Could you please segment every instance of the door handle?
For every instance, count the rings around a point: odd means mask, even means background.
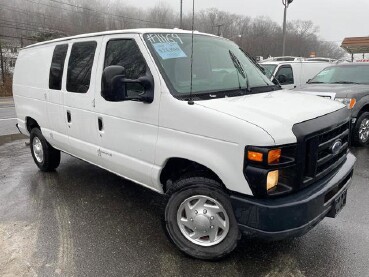
[[[71,118],[71,112],[69,111],[67,111],[67,122],[70,123],[71,123],[72,119]]]
[[[100,116],[98,119],[98,125],[99,131],[103,131],[103,120]]]

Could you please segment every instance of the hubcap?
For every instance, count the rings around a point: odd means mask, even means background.
[[[42,144],[39,138],[38,137],[34,137],[33,140],[32,145],[33,143],[33,152],[35,157],[37,161],[37,162],[42,163],[43,161],[43,149]]]
[[[227,213],[221,204],[216,200],[208,196],[198,195],[186,199],[179,207],[177,214],[177,223],[183,235],[190,241],[198,245],[205,246],[210,246],[218,244],[227,236],[229,229],[229,219]]]
[[[359,130],[359,137],[362,142],[365,143],[368,141],[369,137],[369,119],[365,118],[361,123]]]

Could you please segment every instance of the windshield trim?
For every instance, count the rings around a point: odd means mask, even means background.
[[[185,101],[189,100],[190,97],[199,98],[202,100],[219,98],[221,97],[211,97],[212,94],[227,93],[233,93],[237,90],[245,90],[246,94],[239,94],[242,96],[248,94],[254,94],[252,91],[253,87],[250,87],[250,91],[246,91],[247,87],[241,87],[241,89],[239,87],[232,89],[215,90],[209,91],[195,92],[183,94],[179,94],[171,82],[159,60],[158,56],[153,53],[149,45],[145,36],[152,33],[149,32],[141,34],[142,40],[146,47],[150,55],[153,59],[155,64],[159,70],[159,71],[167,86],[171,95],[175,98],[179,100]],[[205,37],[214,38],[232,43],[241,50],[241,51],[250,62],[252,64],[255,66],[256,70],[259,70],[260,75],[263,75],[267,79],[269,78],[263,74],[261,70],[255,63],[237,44],[233,42],[228,39],[211,35],[200,33],[195,33],[195,36],[201,37]],[[271,89],[268,91],[273,91],[279,89],[279,85],[277,89],[276,89],[274,84],[264,86]],[[175,33],[163,32],[162,34],[179,34],[184,35],[181,33]],[[234,95],[229,97],[235,97]]]

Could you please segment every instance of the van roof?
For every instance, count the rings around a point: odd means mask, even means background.
[[[137,29],[131,29],[119,30],[107,31],[91,33],[82,34],[73,36],[65,37],[47,41],[36,43],[28,46],[23,49],[25,49],[43,45],[47,44],[60,42],[75,39],[93,37],[109,35],[120,34],[134,34],[157,33],[172,33],[189,34],[193,33],[191,31],[179,29],[176,28],[174,29],[152,28],[141,28]],[[207,35],[208,36],[214,36],[215,38],[215,35],[194,31],[195,34]]]

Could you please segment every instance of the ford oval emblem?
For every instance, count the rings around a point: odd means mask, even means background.
[[[331,150],[333,155],[336,155],[340,152],[343,145],[343,144],[341,140],[336,140],[333,144],[331,148]]]

